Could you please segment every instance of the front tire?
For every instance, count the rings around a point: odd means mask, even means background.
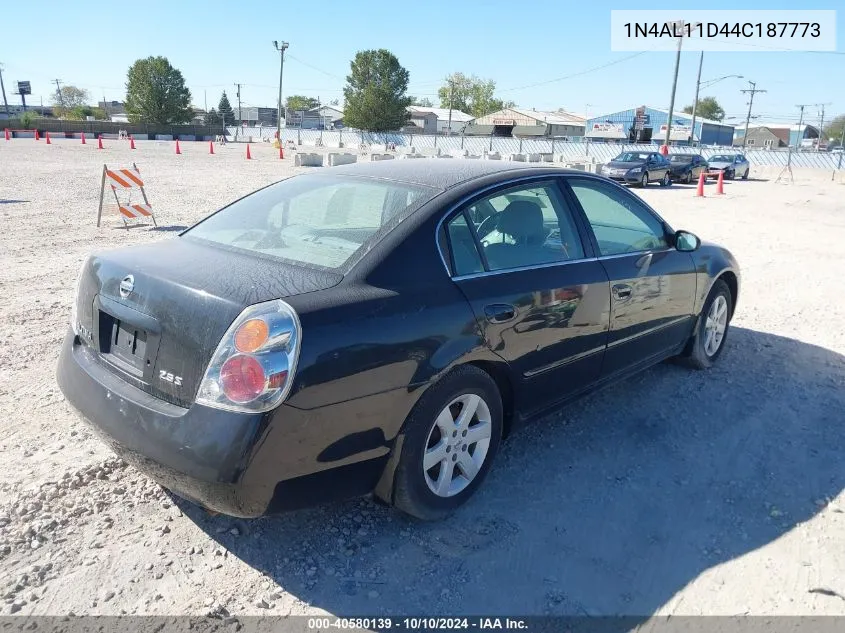
[[[640,186],[644,188],[648,186],[649,181],[648,172],[644,172],[641,178],[640,185]]]
[[[735,174],[731,169],[730,171],[726,171],[725,174],[724,178],[727,180],[733,180],[735,176]]]
[[[693,177],[692,171],[690,171],[685,174],[684,181],[684,183],[688,185],[692,183]]]
[[[667,187],[671,185],[671,179],[668,173],[668,172],[664,174],[664,176],[660,182],[661,187]]]
[[[699,325],[693,339],[689,343],[682,356],[688,365],[696,369],[706,369],[712,366],[722,353],[727,336],[733,309],[730,289],[722,279],[716,281],[701,312]]]
[[[426,391],[417,403],[405,423],[402,447],[394,483],[393,505],[407,514],[426,521],[442,519],[468,500],[481,484],[492,464],[502,438],[503,418],[501,397],[496,384],[488,374],[470,364],[455,369]]]
[[[750,168],[744,172],[744,173],[742,177],[743,180],[747,180],[749,176]]]

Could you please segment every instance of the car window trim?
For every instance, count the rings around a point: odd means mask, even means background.
[[[435,239],[443,223],[449,222],[460,213],[464,213],[467,219],[471,220],[466,214],[466,209],[474,203],[484,198],[489,197],[497,191],[510,189],[523,184],[538,182],[547,182],[557,189],[562,201],[566,207],[570,206],[566,192],[560,182],[560,175],[553,173],[546,173],[514,178],[492,184],[472,192],[449,206],[446,212],[442,214],[435,227]],[[491,274],[501,274],[515,271],[561,264],[596,260],[594,255],[577,260],[567,260],[523,267],[490,271],[471,221],[470,221],[477,249],[481,255],[485,270],[480,273],[472,273],[468,275],[458,276],[451,270],[437,241],[440,258],[446,272],[454,280],[461,279],[473,276]],[[585,242],[576,216],[578,212],[574,209],[569,208],[570,215],[578,228],[578,233],[585,256],[594,250],[591,242]],[[452,258],[451,241],[449,245],[450,251],[449,258]],[[446,230],[447,239],[451,238]]]
[[[669,251],[675,249],[671,244],[671,236],[674,232],[669,224],[644,201],[617,183],[604,179],[578,174],[566,174],[561,178],[577,206],[576,208],[589,230],[589,236],[598,260],[607,259],[631,255]],[[598,240],[580,201],[571,186],[571,180],[595,181],[598,185],[620,190],[623,195],[634,196],[638,203],[661,224],[668,247],[659,249],[646,249],[608,255],[602,255]]]

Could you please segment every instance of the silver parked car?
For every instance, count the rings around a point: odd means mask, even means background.
[[[723,170],[725,179],[732,179],[736,177],[747,179],[750,171],[750,163],[744,155],[740,154],[724,154],[722,155],[715,155],[708,159],[709,168],[711,173],[716,173]]]

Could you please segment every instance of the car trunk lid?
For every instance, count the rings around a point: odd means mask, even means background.
[[[193,238],[177,239],[92,255],[82,273],[77,298],[77,319],[80,338],[95,349],[103,362],[128,382],[159,398],[187,408],[192,403],[205,370],[219,342],[228,328],[246,306],[332,287],[341,281],[342,275],[320,269],[290,264],[277,259],[210,244]]]

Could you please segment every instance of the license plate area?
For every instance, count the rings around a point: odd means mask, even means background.
[[[136,382],[137,387],[142,383],[150,384],[160,339],[160,331],[158,323],[154,318],[101,296],[97,296],[94,307],[96,311],[95,334],[100,358],[125,376]]]
[[[145,330],[101,312],[101,318],[111,321],[111,327],[106,326],[103,330],[109,333],[109,348],[103,353],[113,356],[113,360],[121,363],[138,377],[142,377],[146,360],[147,340],[147,334]]]

